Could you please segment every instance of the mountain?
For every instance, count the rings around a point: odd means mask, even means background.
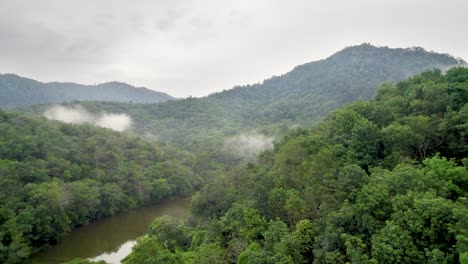
[[[175,99],[174,97],[164,93],[155,91],[145,88],[139,88],[120,82],[109,82],[96,85],[84,85],[73,83],[61,83],[57,82],[45,83],[22,77],[12,74],[0,74],[0,107],[14,107],[48,103],[59,103],[71,101],[90,101],[88,100],[99,101],[132,102],[139,103],[157,103]]]
[[[354,103],[331,113],[318,125],[311,129],[299,129],[287,135],[270,150],[262,154],[258,162],[241,165],[205,185],[192,199],[191,208],[192,215],[190,225],[183,225],[169,218],[157,218],[150,227],[146,235],[134,246],[131,254],[124,259],[123,264],[143,263],[145,259],[172,260],[165,263],[182,259],[189,263],[199,263],[206,259],[211,263],[465,263],[468,257],[468,158],[468,69],[459,67],[448,70],[445,74],[438,70],[427,71],[395,85],[384,85],[373,100]]]
[[[366,100],[374,97],[379,86],[384,82],[395,83],[428,69],[438,68],[444,70],[452,66],[460,65],[465,62],[450,55],[426,51],[422,48],[400,48],[376,47],[369,44],[363,44],[346,48],[325,59],[300,65],[284,75],[272,77],[258,84],[237,87],[202,98],[190,98],[157,104],[137,104],[106,102],[86,102],[82,104],[88,110],[96,112],[101,111],[127,113],[133,117],[135,132],[143,134],[149,133],[156,134],[159,138],[181,145],[193,144],[193,142],[208,139],[212,142],[216,139],[221,142],[228,136],[255,130],[265,133],[278,133],[278,127],[310,126],[318,122],[331,111],[356,100]],[[46,106],[32,108],[32,112],[38,113],[45,110]]]
[[[468,69],[457,67],[444,73],[440,70],[465,63],[451,56],[427,51],[421,48],[393,49],[364,44],[347,48],[323,60],[302,65],[283,75],[271,78],[258,84],[238,87],[202,98],[191,98],[154,104],[90,101],[62,103],[61,109],[79,104],[73,111],[83,111],[85,118],[77,118],[74,112],[67,111],[75,120],[85,120],[83,125],[69,124],[0,110],[0,224],[0,263],[19,263],[36,250],[60,240],[70,229],[96,219],[173,195],[186,194],[203,187],[194,197],[191,209],[194,214],[193,224],[199,224],[197,229],[157,220],[124,263],[137,263],[149,258],[146,254],[154,249],[171,259],[198,262],[206,257],[221,263],[268,258],[271,262],[300,263],[315,259],[319,262],[412,262],[454,263],[466,248],[466,207],[467,187],[466,157]],[[120,133],[92,126],[102,118],[115,122],[110,114],[126,113],[131,119],[131,131],[154,140],[150,143],[128,132]],[[296,130],[287,134],[273,147],[271,137],[254,133],[280,134],[293,125],[310,126],[318,123],[314,128]],[[240,164],[234,152],[243,154],[266,149],[256,163]],[[16,109],[21,112],[43,114],[52,105],[44,104]],[[22,97],[35,99],[41,95],[31,85],[39,82],[23,79],[31,84]],[[375,97],[370,102],[358,102],[329,114],[332,110],[355,101]],[[178,238],[168,243],[157,239],[176,233]],[[404,81],[400,80],[419,72],[423,72]],[[12,81],[20,77],[7,75]],[[396,249],[388,254],[390,245]]]
[[[231,111],[238,113],[247,124],[252,125],[259,122],[269,124],[280,120],[291,124],[317,122],[326,114],[332,110],[351,102],[358,100],[367,100],[374,97],[379,86],[385,82],[395,83],[417,74],[427,69],[437,68],[442,69],[465,62],[446,54],[441,54],[427,51],[422,48],[400,48],[376,47],[369,44],[362,44],[357,46],[348,47],[323,60],[307,63],[296,67],[288,73],[268,79],[259,84],[236,87],[230,90],[211,95],[211,98]]]

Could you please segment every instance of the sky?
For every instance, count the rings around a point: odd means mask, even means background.
[[[119,81],[164,92],[176,97],[203,96],[239,85],[257,83],[274,75],[280,75],[303,63],[323,59],[348,46],[370,43],[377,46],[402,47],[418,46],[441,53],[446,53],[468,60],[468,1],[464,0],[319,0],[291,0],[287,1],[265,0],[240,0],[236,1],[210,0],[189,1],[181,0],[164,1],[160,0],[40,0],[0,0],[0,73],[12,73],[42,81],[62,81],[92,84],[110,81]]]

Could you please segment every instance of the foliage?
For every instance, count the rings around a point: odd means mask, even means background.
[[[19,263],[40,248],[57,242],[74,227],[105,216],[173,195],[185,195],[200,187],[200,191],[193,197],[191,227],[169,218],[160,218],[153,223],[147,236],[140,239],[124,263],[246,263],[399,263],[414,262],[449,263],[466,261],[467,243],[466,204],[468,177],[467,167],[468,69],[454,68],[443,74],[438,70],[426,71],[405,81],[395,82],[429,67],[459,63],[454,58],[417,49],[399,49],[379,48],[364,44],[346,49],[327,59],[297,67],[291,72],[256,85],[236,88],[200,99],[191,98],[158,104],[87,102],[81,104],[92,113],[103,111],[130,114],[135,121],[133,131],[149,139],[163,139],[151,143],[133,135],[95,128],[88,125],[71,125],[0,111],[0,263]],[[257,163],[240,163],[241,159],[222,150],[224,138],[253,129],[268,134],[286,134],[272,149],[260,154]],[[292,130],[287,127],[298,124],[309,126],[318,122],[330,111],[351,102],[374,97],[376,86],[385,81],[391,82],[381,86],[375,100],[355,103],[334,112],[313,128]],[[47,105],[26,108],[21,111],[41,113]]]
[[[154,104],[121,103],[113,102],[78,102],[90,112],[103,112],[125,113],[131,116],[134,122],[134,130],[137,134],[155,136],[166,142],[173,143],[190,150],[207,149],[207,145],[213,145],[209,148],[210,158],[224,162],[221,152],[224,137],[252,131],[278,136],[290,127],[315,125],[331,111],[354,101],[371,99],[376,95],[378,87],[384,82],[394,83],[426,70],[440,67],[444,68],[462,63],[449,55],[425,51],[421,48],[393,49],[386,47],[375,47],[368,44],[348,47],[323,60],[303,64],[280,76],[274,76],[257,84],[236,87],[201,98],[190,98]],[[47,106],[33,106],[35,107],[22,110],[32,113],[43,113]]]
[[[157,202],[167,197],[186,195],[194,190],[194,186],[200,182],[202,172],[192,170],[193,155],[176,148],[157,143],[150,143],[133,136],[85,125],[80,126],[48,121],[19,114],[6,113],[0,110],[0,263],[19,263],[39,249],[54,244],[65,236],[72,228],[106,216],[111,216],[121,211],[148,203]]]
[[[332,113],[318,126],[310,130],[300,129],[285,136],[273,149],[262,154],[257,164],[252,163],[237,166],[223,176],[205,186],[193,199],[192,210],[197,219],[196,234],[203,234],[203,239],[189,247],[182,244],[178,248],[186,261],[201,247],[217,242],[230,263],[466,263],[468,229],[466,220],[468,187],[467,137],[468,69],[454,68],[443,74],[439,70],[428,71],[395,85],[385,84],[380,90],[375,100],[355,103]]]

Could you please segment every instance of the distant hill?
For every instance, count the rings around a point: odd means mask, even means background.
[[[191,98],[158,104],[132,104],[108,102],[87,102],[82,105],[90,111],[124,112],[130,114],[134,121],[135,132],[156,134],[160,138],[183,145],[192,144],[195,140],[212,139],[254,130],[269,131],[278,131],[278,126],[289,127],[298,125],[309,126],[315,124],[333,110],[357,100],[367,100],[374,97],[379,87],[386,82],[395,83],[428,69],[446,69],[452,66],[461,65],[464,61],[447,54],[441,54],[427,51],[422,48],[400,48],[376,47],[369,44],[363,44],[356,46],[348,47],[323,60],[308,63],[295,67],[292,71],[280,76],[275,76],[258,84],[237,87],[202,98]],[[34,112],[44,111],[44,106],[34,108]]]
[[[455,59],[452,55],[429,52],[420,47],[404,49],[400,48],[376,47],[366,43],[356,46],[348,47],[323,60],[315,61],[298,66],[286,74],[268,79],[259,84],[243,86],[211,95],[211,99],[218,102],[230,111],[236,112],[250,125],[257,123],[273,123],[281,120],[290,123],[316,122],[332,110],[357,100],[367,100],[374,97],[380,85],[385,82],[395,83],[417,74],[425,70],[434,68],[443,69],[465,62],[460,59]]]
[[[5,108],[22,106],[27,106],[35,104],[58,103],[80,100],[78,101],[107,101],[124,102],[147,103],[157,103],[175,99],[174,97],[164,93],[155,91],[145,88],[139,88],[120,82],[109,82],[96,85],[84,85],[73,83],[61,83],[57,82],[45,83],[26,78],[13,74],[0,74],[0,106]]]

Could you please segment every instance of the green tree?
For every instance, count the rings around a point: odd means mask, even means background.
[[[413,240],[409,232],[401,228],[389,220],[384,227],[372,237],[372,257],[378,261],[378,263],[419,263],[423,261],[423,254],[417,250],[416,246],[413,244]]]
[[[121,263],[128,264],[166,264],[183,263],[176,255],[169,250],[162,246],[157,238],[151,237],[144,237],[137,240],[137,244],[133,247],[132,253],[123,259]]]

